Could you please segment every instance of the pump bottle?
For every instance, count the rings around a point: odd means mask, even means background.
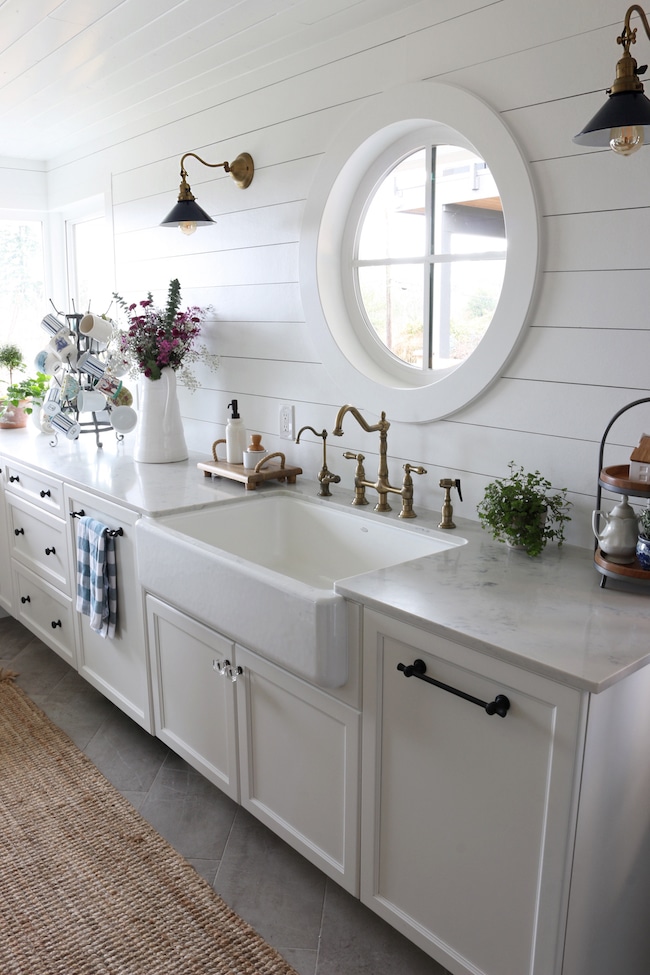
[[[243,450],[245,445],[246,433],[242,420],[238,411],[238,401],[234,398],[227,406],[232,409],[232,414],[227,423],[225,432],[226,442],[226,459],[229,464],[243,464]]]

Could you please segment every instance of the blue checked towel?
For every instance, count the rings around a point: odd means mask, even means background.
[[[76,607],[77,611],[90,617],[90,628],[104,638],[114,638],[117,615],[117,580],[114,537],[107,534],[107,527],[91,517],[79,517],[77,528],[77,596]]]

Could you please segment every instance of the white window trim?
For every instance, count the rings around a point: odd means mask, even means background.
[[[496,112],[475,95],[455,87],[432,82],[420,82],[377,95],[365,102],[339,131],[322,159],[306,204],[301,241],[300,266],[301,292],[306,319],[326,371],[341,390],[341,398],[377,414],[384,410],[392,421],[424,422],[450,415],[474,400],[498,377],[521,337],[534,294],[539,258],[539,222],[533,189],[527,166],[510,132]],[[385,152],[427,126],[437,143],[459,142],[459,130],[471,146],[488,164],[501,194],[507,228],[508,254],[502,294],[490,327],[476,350],[459,366],[427,376],[422,386],[422,374],[372,354],[351,321],[348,266],[342,255],[350,253],[350,212],[358,211],[360,188]]]

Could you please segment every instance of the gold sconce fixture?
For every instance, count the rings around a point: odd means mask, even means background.
[[[254,173],[254,164],[251,155],[247,153],[240,153],[231,164],[227,161],[213,164],[207,162],[193,152],[188,152],[183,155],[180,161],[180,169],[181,181],[177,203],[161,223],[161,226],[172,227],[179,227],[183,233],[188,235],[194,233],[198,226],[209,225],[216,222],[197,204],[187,179],[187,173],[184,167],[185,160],[189,157],[195,158],[202,164],[211,168],[222,168],[231,175],[238,187],[245,189],[251,184]]]
[[[637,28],[631,29],[630,20],[632,13],[638,13],[648,38],[650,38],[650,25],[643,9],[634,3],[627,11],[622,32],[617,38],[617,43],[623,46],[623,57],[618,61],[615,81],[607,92],[609,97],[604,105],[573,140],[578,145],[601,147],[609,147],[621,155],[629,155],[640,148],[650,133],[650,100],[644,95],[644,87],[638,76],[647,70],[647,64],[640,67],[630,53],[630,46],[636,42]]]

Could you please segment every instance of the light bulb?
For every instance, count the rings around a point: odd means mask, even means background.
[[[643,130],[642,126],[630,125],[612,128],[610,132],[610,148],[619,154],[626,156],[635,152],[642,146],[644,141]]]
[[[179,228],[183,234],[187,235],[191,235],[196,231],[197,227],[197,223],[194,221],[181,221],[179,224]]]

